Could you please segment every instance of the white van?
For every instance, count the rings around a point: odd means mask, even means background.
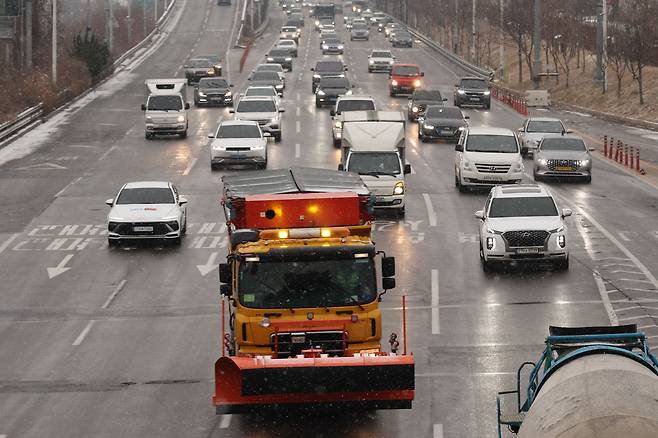
[[[187,111],[190,107],[187,97],[186,79],[174,78],[176,79],[149,79],[145,81],[145,103],[142,104],[141,108],[145,113],[145,138],[150,139],[159,134],[176,134],[183,138],[187,138],[188,122]]]
[[[405,162],[405,115],[399,111],[351,111],[343,114],[343,122],[341,156],[341,163],[339,169],[359,174],[366,185],[376,197],[375,208],[392,209],[401,217],[405,215],[405,175],[411,172],[411,166]]]
[[[515,133],[511,130],[503,128],[478,127],[464,130],[455,148],[456,152],[454,167],[455,173],[455,184],[461,193],[470,187],[491,187],[495,185],[521,183],[524,172],[524,168],[519,141]]]

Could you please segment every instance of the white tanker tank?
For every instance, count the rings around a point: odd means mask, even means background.
[[[650,353],[645,333],[638,333],[635,325],[628,326],[569,328],[550,327],[545,349],[538,363],[526,362],[517,371],[517,390],[500,392],[498,396],[498,437],[503,438],[502,426],[506,426],[521,438],[658,438],[658,360]],[[516,413],[506,415],[501,413],[501,400],[507,398],[516,394]],[[522,371],[527,365],[532,367],[525,395],[526,399],[522,404],[521,377]]]

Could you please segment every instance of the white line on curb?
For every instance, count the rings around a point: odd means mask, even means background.
[[[432,269],[431,274],[431,329],[433,335],[440,334],[439,305],[439,273],[438,269]]]

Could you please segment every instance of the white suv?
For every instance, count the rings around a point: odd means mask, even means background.
[[[332,131],[334,147],[340,147],[342,138],[342,132],[343,112],[356,111],[375,111],[376,107],[374,99],[370,96],[349,95],[351,96],[339,96],[334,107],[330,112],[332,119]]]
[[[279,107],[274,98],[265,96],[255,96],[253,97],[243,97],[234,109],[228,111],[234,115],[235,120],[245,120],[256,121],[263,133],[267,133],[275,139],[275,142],[280,142],[282,137],[282,125],[281,114],[285,110]]]
[[[252,165],[259,169],[266,169],[267,161],[267,140],[259,127],[258,121],[240,120],[226,120],[221,122],[215,133],[207,135],[211,140],[210,148],[211,168],[214,170],[220,166],[239,165]]]
[[[524,173],[524,166],[518,139],[512,130],[501,128],[480,127],[464,130],[455,148],[456,152],[454,169],[455,173],[455,184],[461,193],[470,187],[490,187],[495,185],[504,184],[520,183]]]
[[[573,213],[568,209],[559,210],[553,197],[546,187],[534,184],[496,186],[492,189],[486,201],[484,210],[475,212],[475,216],[480,220],[480,258],[484,272],[489,271],[493,263],[536,262],[551,262],[557,270],[567,270],[569,266],[569,255],[567,229],[564,219]]]

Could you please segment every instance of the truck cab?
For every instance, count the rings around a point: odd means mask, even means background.
[[[341,162],[338,169],[359,174],[367,186],[375,196],[375,208],[394,210],[400,218],[405,215],[405,175],[411,172],[411,166],[405,162],[405,115],[399,111],[356,111],[344,113],[343,122],[341,150]]]
[[[145,81],[145,103],[142,104],[141,108],[144,113],[145,127],[145,138],[150,139],[159,134],[172,134],[177,135],[181,138],[187,138],[188,122],[187,110],[191,107],[187,99],[186,79],[149,79]]]

